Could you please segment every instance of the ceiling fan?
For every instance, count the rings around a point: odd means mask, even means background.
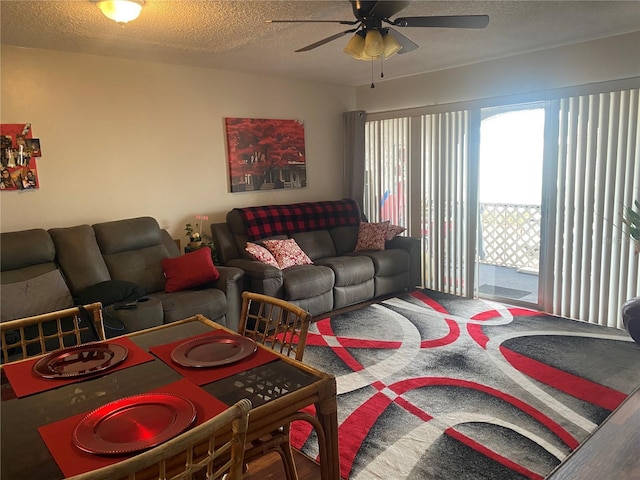
[[[271,23],[336,23],[346,25],[357,25],[356,27],[335,34],[296,50],[296,52],[303,52],[311,50],[328,43],[350,33],[354,35],[343,51],[357,59],[364,60],[385,59],[396,53],[403,54],[416,50],[419,46],[394,28],[395,27],[483,28],[487,26],[490,18],[486,15],[428,16],[390,18],[409,5],[411,1],[384,0],[372,1],[350,0],[355,20],[267,20]]]

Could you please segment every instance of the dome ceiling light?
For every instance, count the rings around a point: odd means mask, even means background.
[[[123,25],[137,18],[140,14],[144,1],[142,0],[98,0],[97,5],[105,16]]]

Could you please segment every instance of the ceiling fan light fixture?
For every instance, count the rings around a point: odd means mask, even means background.
[[[140,14],[144,1],[142,0],[99,0],[97,5],[105,16],[118,23],[124,24],[136,19]]]
[[[364,54],[369,57],[379,57],[383,53],[384,49],[383,39],[381,34],[379,30],[368,30],[366,34],[365,39]]]
[[[365,40],[363,36],[358,33],[356,33],[349,41],[342,51],[355,59],[361,59],[364,51],[365,44]]]
[[[384,58],[387,59],[402,49],[402,45],[391,34],[387,33],[383,38],[384,54]]]

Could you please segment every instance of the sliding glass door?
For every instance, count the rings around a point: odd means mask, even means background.
[[[504,301],[538,305],[540,252],[541,248],[541,202],[543,162],[545,109],[543,104],[529,104],[482,109],[481,114],[478,183],[478,220],[475,286],[474,291],[476,296]]]
[[[624,208],[640,197],[640,90],[633,80],[564,89],[520,101],[468,102],[417,109],[401,114],[371,114],[366,121],[365,213],[371,221],[390,220],[407,227],[407,235],[423,239],[423,287],[466,297],[482,296],[510,303],[527,303],[553,314],[621,328],[620,306],[629,298],[640,295],[640,262],[623,221]]]

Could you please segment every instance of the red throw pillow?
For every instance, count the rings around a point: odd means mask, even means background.
[[[206,246],[194,251],[175,258],[167,258],[162,260],[162,267],[166,279],[165,288],[165,292],[175,292],[199,286],[209,282],[215,281],[220,278],[220,274],[214,265],[211,256],[211,249]]]

